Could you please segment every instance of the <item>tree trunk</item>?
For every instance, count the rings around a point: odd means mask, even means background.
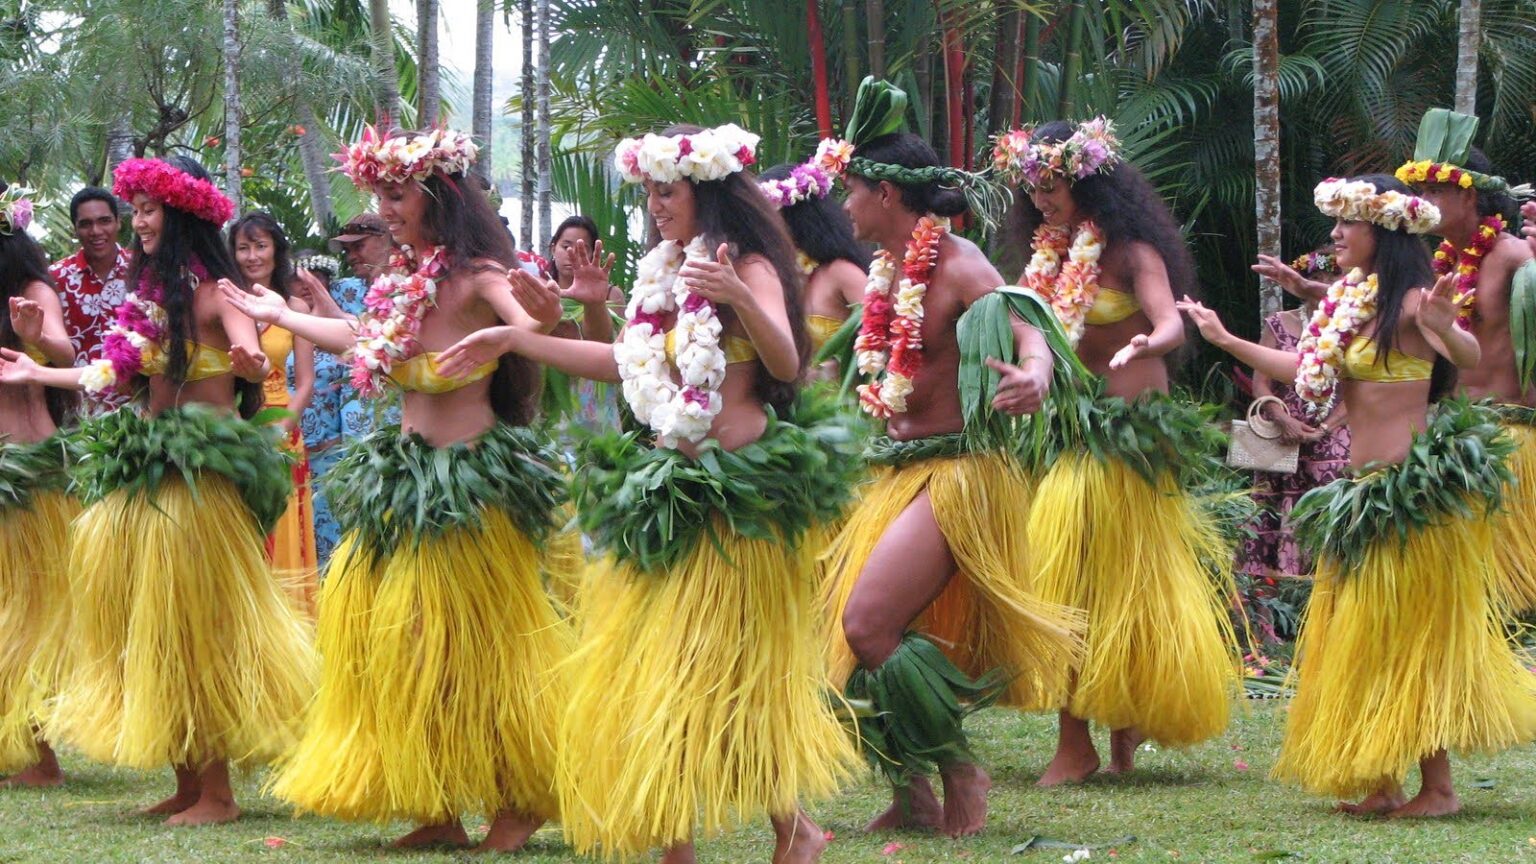
[[[439,14],[439,0],[417,0],[418,28],[418,75],[419,79],[418,94],[419,98],[418,125],[423,128],[433,127],[438,123],[441,99],[438,22]]]
[[[884,10],[882,0],[865,0],[866,14],[867,40],[871,75],[878,79],[884,78],[886,73],[884,51],[885,43]]]
[[[551,0],[536,0],[537,17],[538,56],[536,69],[538,110],[538,176],[539,232],[536,236],[540,242],[552,234],[552,195],[551,184],[552,174],[550,92],[550,28]]]
[[[826,51],[820,19],[817,0],[806,0],[807,34],[812,63],[813,81],[815,106],[819,136],[823,138],[831,137],[832,125]]]
[[[1278,256],[1281,250],[1281,215],[1280,127],[1278,86],[1279,62],[1277,0],[1253,0],[1254,79],[1254,126],[1257,245],[1260,253]],[[1260,319],[1281,310],[1282,302],[1281,288],[1277,283],[1265,280],[1260,285]]]
[[[521,127],[521,167],[519,245],[526,250],[533,250],[535,190],[535,140],[537,136],[535,121],[535,85],[533,51],[536,40],[533,11],[533,0],[519,0],[519,11],[521,16],[523,57],[521,89],[522,98]]]
[[[845,89],[845,101],[838,115],[845,123],[852,110],[856,97],[858,85],[861,79],[858,43],[858,22],[856,6],[856,0],[843,0],[841,8],[843,35],[842,46],[844,65]]]
[[[106,156],[105,185],[110,186],[112,173],[117,165],[126,160],[134,157],[134,135],[129,114],[125,111],[113,117],[108,127]],[[102,179],[98,178],[96,183],[103,183]]]
[[[1016,78],[1018,85],[1015,95],[1014,114],[1016,123],[1022,125],[1028,120],[1033,119],[1029,101],[1033,98],[1039,84],[1039,61],[1042,21],[1038,15],[1032,13],[1024,16],[1022,24],[1022,47],[1018,54]]]
[[[1457,112],[1470,115],[1476,115],[1476,105],[1481,24],[1481,0],[1460,0],[1458,54],[1455,87],[1454,107]]]
[[[477,4],[475,55],[473,84],[472,134],[481,148],[473,171],[488,182],[492,179],[492,156],[494,135],[493,120],[493,101],[494,59],[493,52],[495,20],[495,0],[480,0]]]
[[[223,35],[225,119],[225,143],[226,193],[233,202],[237,213],[243,209],[241,175],[242,156],[240,138],[242,117],[239,88],[239,60],[240,48],[238,28],[238,0],[223,0]]]
[[[310,188],[311,198],[315,221],[322,231],[328,231],[335,218],[330,189],[330,176],[327,157],[318,126],[318,122],[308,101],[301,98],[298,104],[298,114],[302,131],[299,137],[299,151],[305,175]]]
[[[999,18],[996,34],[988,125],[988,137],[1005,131],[1017,123],[1017,115],[1011,110],[1015,104],[1019,83],[1016,71],[1020,54],[1018,36],[1020,26],[1021,12],[1015,6]]]
[[[961,35],[952,13],[941,13],[945,87],[945,104],[947,109],[946,128],[948,136],[947,161],[953,167],[964,168],[966,160],[966,125],[965,112],[966,60]]]
[[[1082,71],[1082,61],[1081,46],[1085,14],[1081,0],[1073,0],[1066,11],[1067,17],[1066,38],[1057,113],[1059,119],[1071,119],[1076,108],[1075,93]]]
[[[389,0],[369,0],[370,22],[371,58],[376,81],[375,85],[377,122],[386,131],[402,121],[397,70],[395,64],[392,20],[389,9]]]

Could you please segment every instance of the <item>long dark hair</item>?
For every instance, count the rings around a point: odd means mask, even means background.
[[[155,253],[146,254],[137,234],[133,240],[134,262],[127,277],[129,286],[138,286],[152,272],[164,286],[169,339],[166,376],[175,381],[185,381],[189,363],[186,342],[197,340],[195,316],[193,312],[195,288],[188,268],[193,259],[200,261],[212,280],[227,278],[240,285],[244,282],[217,225],[161,202],[163,223]],[[249,382],[236,377],[235,394],[240,415],[249,419],[262,407],[262,382]],[[197,179],[212,182],[211,177],[201,165],[187,156],[178,154],[164,159],[168,165]]]
[[[844,259],[867,271],[871,260],[870,251],[856,240],[851,220],[831,195],[812,198],[778,210],[797,248],[820,265]],[[762,180],[779,180],[788,179],[794,166],[782,163],[760,174]]]
[[[503,225],[480,183],[462,173],[446,174],[438,171],[421,183],[429,200],[423,216],[423,232],[447,250],[450,271],[469,275],[487,268],[483,261],[493,261],[508,270],[516,267],[516,250],[511,236]],[[503,354],[492,378],[489,392],[492,409],[499,418],[508,424],[522,426],[530,424],[536,416],[542,375],[539,365],[518,354]]]
[[[1423,240],[1402,230],[1390,230],[1372,223],[1372,233],[1376,244],[1374,265],[1378,286],[1376,328],[1372,340],[1376,343],[1379,357],[1385,368],[1390,369],[1391,353],[1397,341],[1397,330],[1405,298],[1414,290],[1433,284],[1434,278],[1429,250]],[[1458,375],[1453,363],[1436,353],[1431,379],[1430,402],[1439,401],[1455,387]],[[1379,193],[1394,191],[1407,195],[1413,195],[1411,188],[1387,174],[1368,174],[1349,179],[1354,182],[1371,183]]]
[[[773,408],[780,417],[786,416],[798,393],[799,385],[809,358],[809,338],[803,312],[803,278],[796,264],[793,240],[777,212],[762,193],[753,174],[743,170],[716,181],[690,182],[694,195],[697,228],[712,250],[722,243],[730,245],[736,258],[754,254],[763,256],[774,269],[783,288],[786,313],[799,360],[800,375],[792,382],[777,381],[760,363],[754,389],[760,400]],[[698,126],[678,125],[661,133],[667,136],[693,134],[703,130]],[[734,310],[723,309],[722,318],[734,316]]]
[[[241,216],[230,228],[228,242],[231,256],[235,258],[239,239],[252,239],[252,232],[261,231],[268,235],[274,247],[273,272],[268,287],[286,300],[291,297],[293,270],[291,255],[291,244],[282,228],[273,216],[264,211],[254,211]]]
[[[0,347],[18,351],[24,348],[11,322],[10,298],[23,296],[27,286],[37,281],[53,288],[54,282],[49,271],[49,263],[43,248],[23,230],[14,230],[9,234],[0,232]],[[78,403],[78,395],[72,391],[49,387],[44,390],[48,411],[56,425],[65,425],[72,415]]]
[[[560,278],[557,259],[554,250],[563,234],[568,230],[575,229],[580,229],[587,232],[591,239],[589,246],[600,237],[595,221],[589,217],[582,215],[573,215],[563,220],[550,237],[548,252],[548,266],[550,278],[557,282]]]
[[[1199,299],[1200,294],[1194,261],[1178,225],[1166,203],[1142,173],[1128,162],[1121,160],[1100,172],[1072,182],[1070,186],[1072,199],[1079,213],[1094,220],[1104,233],[1106,245],[1123,248],[1123,244],[1142,242],[1152,246],[1163,261],[1173,295]],[[1031,237],[1044,219],[1028,195],[1018,191],[1005,226],[999,256],[1009,273],[1021,273],[1029,255]],[[1074,133],[1074,125],[1064,121],[1054,121],[1038,127],[1033,139],[1047,143],[1066,141]]]
[[[921,138],[910,133],[891,133],[874,139],[856,148],[853,155],[879,163],[896,165],[911,169],[940,168],[941,162],[932,147]],[[936,181],[912,184],[892,180],[893,184],[898,188],[903,206],[916,213],[932,213],[944,217],[958,216],[968,210],[968,204],[963,192],[956,188],[947,187]],[[868,177],[850,173],[849,176],[871,187],[878,185],[882,178]]]

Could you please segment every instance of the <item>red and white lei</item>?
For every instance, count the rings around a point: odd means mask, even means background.
[[[702,234],[683,247],[674,241],[663,241],[640,260],[626,313],[627,324],[614,349],[624,396],[636,418],[654,430],[660,446],[675,448],[680,440],[701,441],[708,433],[724,402],[719,391],[726,374],[726,358],[721,342],[722,324],[713,303],[688,289],[677,276],[685,260],[712,260]],[[664,318],[675,311],[676,364],[681,384],[670,374]]]
[[[1470,327],[1473,307],[1481,268],[1487,256],[1497,243],[1500,234],[1506,230],[1507,224],[1499,214],[1493,214],[1481,221],[1469,246],[1459,252],[1450,241],[1442,241],[1435,254],[1432,263],[1435,274],[1444,275],[1456,272],[1454,301],[1459,309],[1458,324],[1465,329]]]
[[[884,419],[907,411],[906,397],[913,391],[913,381],[922,368],[922,344],[923,302],[938,256],[938,247],[949,228],[947,220],[928,215],[919,220],[906,247],[902,267],[902,280],[892,289],[897,266],[885,250],[878,252],[871,266],[864,296],[864,316],[855,347],[858,370],[871,380],[857,388],[861,406],[867,414]]]
[[[420,354],[419,334],[425,314],[436,305],[437,279],[447,270],[447,253],[443,247],[433,247],[417,262],[410,247],[403,247],[391,255],[390,272],[376,277],[364,299],[365,314],[361,318],[355,345],[350,353],[351,383],[361,395],[371,397],[382,393],[395,362]]]
[[[1100,288],[1101,258],[1104,246],[1104,234],[1092,220],[1080,222],[1075,232],[1069,232],[1066,227],[1041,224],[1032,237],[1032,256],[1024,272],[1022,284],[1038,293],[1050,303],[1074,347],[1083,335],[1086,316],[1095,303]],[[1064,254],[1068,260],[1063,264]]]
[[[1331,285],[1325,298],[1314,313],[1297,347],[1300,356],[1295,384],[1296,393],[1309,404],[1313,416],[1324,416],[1331,409],[1336,392],[1340,369],[1349,344],[1367,323],[1373,319],[1377,310],[1378,281],[1374,273],[1367,277],[1357,268]]]

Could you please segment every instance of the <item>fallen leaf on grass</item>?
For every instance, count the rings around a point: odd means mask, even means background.
[[[883,849],[881,854],[888,856],[892,855],[904,848],[904,845],[898,842],[889,842]]]
[[[1255,854],[1255,859],[1261,861],[1270,861],[1281,860],[1291,858],[1301,858],[1300,854],[1287,850],[1268,850]]]
[[[1036,835],[1031,837],[1024,842],[1012,848],[1010,854],[1017,855],[1038,849],[1083,850],[1089,851],[1127,845],[1135,843],[1137,839],[1134,835],[1128,835],[1102,844],[1090,844],[1062,841]]]
[[[1469,784],[1472,788],[1487,789],[1495,788],[1496,784],[1495,780],[1491,778],[1477,778]]]

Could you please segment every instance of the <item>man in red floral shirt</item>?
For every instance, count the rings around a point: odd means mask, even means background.
[[[55,263],[51,271],[64,311],[66,332],[76,352],[76,366],[83,366],[100,357],[102,341],[114,319],[114,313],[127,294],[126,279],[131,262],[131,254],[117,243],[120,220],[119,203],[109,191],[97,187],[85,187],[75,194],[70,203],[71,219],[81,250]],[[116,409],[126,403],[127,398],[112,392],[86,397],[89,413],[96,414]]]

